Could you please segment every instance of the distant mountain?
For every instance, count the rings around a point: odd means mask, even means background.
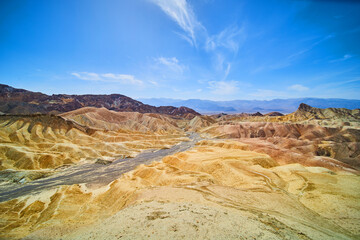
[[[181,106],[177,107],[169,106],[161,106],[157,107],[149,105],[120,94],[102,95],[72,95],[60,94],[48,95],[38,92],[34,92],[22,89],[17,89],[7,85],[0,84],[0,112],[6,114],[21,114],[44,113],[61,113],[71,111],[85,107],[103,107],[112,110],[122,112],[157,113],[190,118],[200,114],[192,109]]]
[[[155,106],[166,105],[171,105],[176,107],[185,106],[193,109],[201,113],[234,113],[240,113],[244,112],[251,113],[259,112],[264,113],[274,112],[289,113],[296,111],[299,105],[303,103],[319,108],[342,108],[353,109],[360,108],[360,100],[341,99],[333,98],[326,99],[320,98],[305,98],[283,99],[275,99],[267,101],[265,100],[244,100],[222,101],[215,101],[195,99],[184,100],[163,98],[155,98],[145,99],[138,99],[146,104],[150,104]]]

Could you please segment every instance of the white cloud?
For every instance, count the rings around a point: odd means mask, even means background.
[[[74,76],[75,76],[80,79],[84,80],[93,81],[101,81],[101,79],[99,75],[100,74],[85,72],[80,72],[78,73],[76,72],[70,74]]]
[[[346,54],[341,58],[332,60],[331,62],[330,60],[330,63],[339,62],[345,61],[353,57],[353,55],[347,54]]]
[[[212,54],[212,58],[215,69],[222,74],[221,80],[224,81],[226,80],[231,68],[231,62],[227,59],[232,58],[238,53],[239,49],[246,39],[245,29],[244,25],[240,28],[236,25],[234,25],[227,27],[217,34],[210,36],[206,28],[198,20],[191,6],[187,0],[149,0],[161,8],[164,13],[165,13],[180,26],[183,32],[176,32],[179,36],[197,48],[199,45],[209,53]],[[159,58],[158,61],[178,72],[181,72],[185,69],[175,61],[168,61],[171,59],[163,59]]]
[[[182,73],[184,70],[185,68],[186,67],[180,64],[179,63],[178,59],[174,57],[170,58],[160,57],[158,58],[155,59],[155,60],[157,63],[165,66],[171,70],[177,72]]]
[[[215,70],[222,71],[224,70],[224,66],[225,58],[223,55],[224,54],[218,53],[217,52],[214,56],[215,67],[217,69]]]
[[[133,75],[121,74],[107,73],[101,74],[89,72],[74,72],[70,74],[82,80],[90,81],[94,81],[109,82],[126,84],[135,85],[143,85],[143,81],[136,79]]]
[[[245,30],[244,32],[244,27],[240,28],[239,29],[236,25],[231,27],[226,28],[218,34],[207,38],[205,46],[206,51],[212,51],[216,49],[217,48],[222,47],[227,49],[234,53],[237,53],[241,44],[245,41],[246,37]]]
[[[201,37],[201,41],[205,46],[206,51],[212,51],[220,47],[227,49],[235,53],[237,53],[240,46],[246,39],[246,35],[243,27],[240,28],[236,26],[229,26],[219,33],[215,35],[209,37],[207,30],[198,20],[191,6],[187,0],[149,0],[160,7],[164,13],[165,13],[174,21],[180,26],[184,33],[176,32],[179,36],[194,46],[197,46],[197,37]]]
[[[149,80],[149,81],[152,85],[157,86],[159,85],[158,82]]]
[[[305,91],[309,90],[309,88],[304,86],[300,84],[295,84],[291,86],[288,88],[288,89],[301,92],[301,91]]]
[[[223,79],[224,80],[226,80],[227,77],[230,72],[231,66],[231,64],[229,63],[227,63],[227,69],[226,67],[225,73]]]
[[[156,4],[171,18],[182,28],[186,35],[177,33],[190,43],[196,47],[196,38],[195,34],[196,28],[203,28],[200,22],[198,22],[195,16],[191,7],[186,0],[149,0]]]
[[[234,81],[211,81],[207,84],[209,84],[209,87],[207,88],[211,89],[211,92],[215,94],[222,95],[229,95],[237,93],[239,89],[238,86],[239,85],[238,82]]]

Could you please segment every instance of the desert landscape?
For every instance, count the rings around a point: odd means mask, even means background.
[[[1,162],[0,180],[1,239],[169,239],[281,239],[356,239],[360,237],[360,175],[360,110],[339,109],[335,108],[320,109],[302,103],[294,113],[285,115],[278,113],[264,114],[202,115],[188,108],[165,113],[153,113],[154,107],[147,107],[143,114],[135,111],[130,103],[124,110],[110,110],[113,103],[103,104],[107,97],[96,97],[101,107],[80,106],[68,112],[64,106],[79,96],[66,96],[60,102],[46,104],[49,113],[39,112],[33,106],[37,98],[30,98],[26,114],[15,114],[11,107],[0,116]],[[19,90],[2,85],[2,105],[19,105]],[[23,90],[29,97],[33,92]],[[54,108],[62,109],[56,113],[52,112]]]
[[[348,0],[126,0],[0,0],[0,240],[146,240],[332,240],[360,240],[360,1]]]

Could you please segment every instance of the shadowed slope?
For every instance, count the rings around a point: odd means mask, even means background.
[[[17,89],[0,83],[0,112],[8,114],[52,113],[61,113],[75,110],[84,107],[104,107],[108,109],[123,112],[159,113],[180,117],[184,117],[191,118],[200,114],[190,108],[184,107],[178,107],[166,106],[156,107],[142,103],[131,98],[120,94],[102,95],[75,95],[59,94],[47,95],[42,93],[29,91],[22,89]]]

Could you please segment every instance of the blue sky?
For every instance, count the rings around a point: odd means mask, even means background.
[[[353,1],[320,0],[316,1],[296,0],[165,0],[31,0],[2,0],[0,6],[0,83],[50,94],[56,93],[79,94],[102,94],[119,93],[135,98],[162,97],[184,99],[195,98],[217,100],[248,99],[265,99],[307,97],[360,99],[360,4]]]

